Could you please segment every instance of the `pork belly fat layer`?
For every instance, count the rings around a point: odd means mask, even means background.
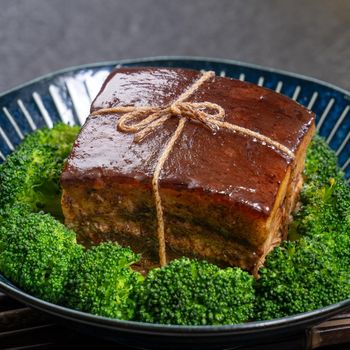
[[[225,111],[225,121],[254,131],[271,138],[289,148],[295,155],[294,160],[253,138],[221,129],[214,134],[202,125],[188,121],[161,171],[159,184],[165,221],[168,260],[182,255],[196,256],[224,265],[237,265],[251,271],[257,271],[268,251],[284,237],[290,214],[295,204],[301,185],[301,172],[304,166],[305,153],[314,130],[314,115],[295,102],[270,90],[248,83],[226,78],[217,77],[199,88],[187,101],[192,102],[206,101],[219,104]],[[80,241],[90,244],[106,240],[115,240],[144,254],[146,260],[157,264],[156,220],[151,181],[157,162],[167,142],[176,128],[178,122],[177,118],[170,119],[139,143],[133,142],[133,135],[118,131],[116,127],[120,114],[106,114],[89,117],[79,135],[61,177],[63,190],[62,205],[67,225],[77,230]],[[200,72],[181,69],[149,68],[121,68],[111,73],[91,107],[91,111],[118,106],[165,106],[171,103],[200,77]]]

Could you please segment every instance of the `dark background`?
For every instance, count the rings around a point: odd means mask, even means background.
[[[161,55],[191,55],[234,59],[287,70],[319,78],[350,90],[350,0],[344,0],[168,0],[0,0],[0,92],[43,74],[65,67],[100,61]]]

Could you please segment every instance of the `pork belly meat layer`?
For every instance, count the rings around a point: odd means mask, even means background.
[[[288,147],[295,155],[294,160],[270,146],[252,138],[221,129],[214,134],[202,125],[189,120],[161,170],[159,184],[165,221],[167,255],[169,260],[182,255],[198,257],[223,265],[239,266],[254,272],[261,264],[267,252],[285,236],[289,218],[297,199],[302,182],[301,173],[303,169],[306,150],[314,130],[314,115],[299,104],[275,92],[246,82],[220,77],[205,83],[186,100],[190,102],[201,102],[206,101],[219,104],[225,111],[225,121],[247,128],[266,136]],[[109,240],[117,241],[143,254],[147,267],[158,263],[158,244],[156,236],[156,215],[151,182],[157,162],[167,142],[176,129],[178,118],[173,117],[139,143],[133,141],[134,135],[118,131],[116,127],[121,114],[89,115],[76,141],[61,177],[63,191],[62,204],[66,224],[77,232],[79,240],[87,245]],[[92,105],[91,112],[104,108],[119,106],[168,106],[200,77],[201,73],[192,70],[164,68],[120,68],[110,74]]]

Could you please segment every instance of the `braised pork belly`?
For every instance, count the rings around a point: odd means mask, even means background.
[[[287,154],[273,145],[251,136],[219,127],[214,132],[197,121],[188,119],[161,169],[158,183],[164,219],[165,244],[168,261],[180,256],[196,257],[216,263],[221,266],[239,266],[256,274],[267,253],[286,236],[291,213],[296,204],[302,183],[302,173],[307,148],[314,131],[314,114],[290,99],[271,90],[249,83],[222,77],[214,77],[197,88],[185,101],[191,103],[209,102],[221,106],[225,112],[225,122],[247,129],[271,139],[291,151]],[[140,142],[135,142],[133,134],[118,130],[117,125],[123,113],[110,111],[99,114],[99,110],[121,106],[140,108],[147,106],[156,107],[169,106],[198,80],[202,73],[192,70],[169,68],[120,68],[113,71],[106,80],[91,107],[91,112],[74,145],[61,177],[63,191],[62,204],[66,225],[77,232],[80,242],[89,245],[112,240],[142,253],[144,270],[158,265],[159,238],[156,233],[157,221],[152,180],[156,167],[164,149],[176,129],[181,116],[169,118],[151,132]]]

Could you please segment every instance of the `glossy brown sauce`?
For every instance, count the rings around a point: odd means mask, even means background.
[[[272,209],[279,186],[285,175],[291,161],[287,156],[256,140],[224,130],[218,131],[215,135],[203,126],[196,123],[187,121],[184,131],[164,165],[160,177],[160,188],[175,188],[206,192],[229,205],[243,207],[252,214],[268,216]],[[140,143],[133,143],[133,135],[120,132],[115,129],[119,115],[89,116],[77,140],[62,176],[62,184],[76,181],[92,183],[96,186],[101,178],[111,181],[141,182],[149,185],[160,154],[176,127],[178,119],[173,117]],[[214,81],[207,82],[186,101],[201,102],[205,101],[217,103],[225,109],[225,121],[256,131],[286,146],[296,152],[304,135],[308,132],[314,121],[314,115],[300,105],[283,96],[272,91],[252,84],[222,77],[216,77]],[[175,100],[200,76],[199,72],[181,69],[151,68],[121,68],[113,72],[106,81],[91,107],[91,111],[120,105],[145,106],[166,106]]]

